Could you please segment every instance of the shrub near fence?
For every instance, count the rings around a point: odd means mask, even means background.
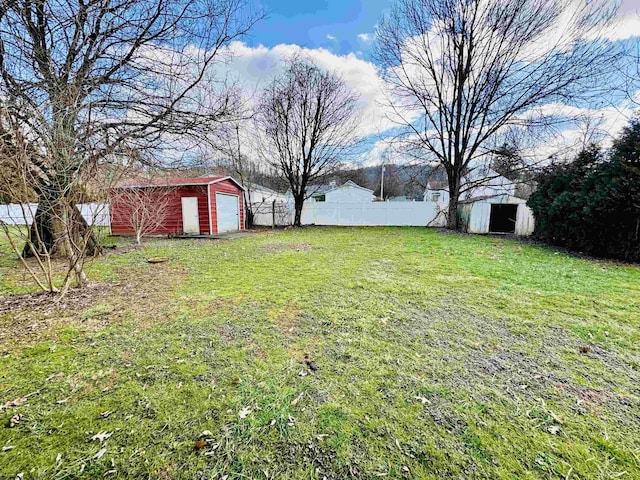
[[[545,170],[538,178],[539,187],[528,202],[536,218],[536,236],[546,242],[597,256],[608,257],[640,263],[640,161],[638,157],[640,150],[640,120],[634,120],[623,132],[608,154],[595,147],[584,150],[572,163],[555,165]]]

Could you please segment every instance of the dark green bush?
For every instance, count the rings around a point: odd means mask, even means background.
[[[553,165],[543,170],[538,177],[538,189],[528,201],[536,220],[536,236],[543,241],[596,256],[607,257],[636,262],[640,260],[640,121],[636,119],[627,126],[607,153],[594,145],[580,153],[573,162]]]

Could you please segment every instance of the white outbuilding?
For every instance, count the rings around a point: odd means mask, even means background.
[[[306,191],[309,196],[308,203],[323,202],[335,203],[352,202],[372,202],[374,199],[373,190],[361,186],[350,180],[340,185],[335,182],[323,185],[308,185]],[[288,191],[287,195],[292,195]]]
[[[535,225],[534,217],[531,210],[526,204],[526,200],[509,195],[501,195],[471,202],[463,205],[461,210],[462,222],[468,232],[478,234],[514,234],[520,236],[527,236],[533,233]]]

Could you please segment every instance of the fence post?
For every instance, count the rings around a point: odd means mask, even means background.
[[[275,210],[276,202],[275,198],[272,202],[272,229],[275,229],[276,225],[276,217]]]

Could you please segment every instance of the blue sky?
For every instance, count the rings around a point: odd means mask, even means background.
[[[371,34],[384,11],[389,8],[390,2],[386,0],[347,1],[343,0],[304,0],[298,1],[276,0],[266,0],[261,3],[268,12],[268,17],[254,28],[247,43],[254,46],[260,44],[270,47],[280,44],[294,44],[311,49],[324,48],[341,55],[362,51],[366,57],[371,43],[358,38],[359,34],[367,33]]]
[[[341,0],[263,0],[261,4],[269,16],[254,28],[247,40],[247,44],[252,46],[263,45],[269,48],[279,44],[293,44],[310,49],[324,48],[340,55],[361,52],[368,59],[371,43],[358,38],[359,34],[373,33],[376,25],[382,15],[389,9],[392,2],[388,0],[359,0],[355,1]],[[640,0],[621,0],[619,15],[623,16],[640,10]]]
[[[233,76],[238,78],[249,92],[259,92],[282,68],[282,61],[292,55],[303,54],[321,67],[337,72],[360,97],[363,121],[361,134],[367,137],[369,149],[365,162],[371,164],[379,162],[386,145],[382,138],[388,135],[395,125],[389,119],[384,107],[383,82],[371,55],[375,29],[381,17],[391,6],[393,0],[300,0],[296,1],[280,0],[257,0],[267,12],[267,18],[258,23],[243,42],[236,42],[231,49],[235,57],[228,67]],[[604,103],[585,110],[585,114],[599,120],[602,131],[615,136],[628,121],[636,106],[614,105]],[[622,0],[619,12],[619,24],[608,35],[609,41],[622,41],[640,35],[640,0]],[[564,132],[557,140],[564,146],[565,140],[572,142],[582,135],[579,130]],[[552,108],[560,109],[572,107],[559,105]],[[549,145],[548,149],[557,149],[557,145]],[[637,98],[640,103],[640,91]]]

